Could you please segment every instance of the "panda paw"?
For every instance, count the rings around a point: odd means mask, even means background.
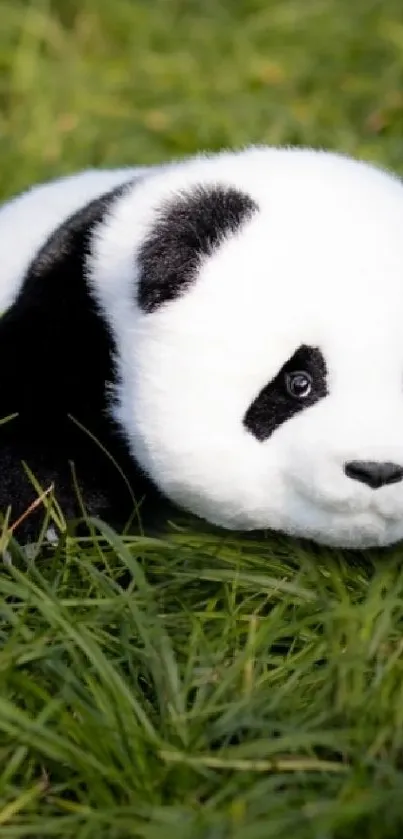
[[[43,546],[47,547],[49,546],[56,547],[60,541],[60,537],[52,524],[46,531],[43,540],[39,543],[35,541],[28,541],[21,545],[21,550],[24,556],[27,560],[31,560],[35,559],[39,551]],[[0,554],[2,560],[5,565],[10,566],[13,564],[12,553],[7,547]]]

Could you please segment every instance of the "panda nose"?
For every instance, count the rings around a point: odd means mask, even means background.
[[[357,460],[348,462],[344,464],[344,470],[347,476],[355,480],[361,481],[374,489],[379,488],[384,485],[401,481],[403,477],[403,467],[392,462],[364,461]]]

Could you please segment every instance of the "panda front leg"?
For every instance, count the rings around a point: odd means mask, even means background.
[[[63,531],[65,523],[73,519],[81,519],[84,513],[93,516],[102,516],[108,506],[108,499],[105,493],[96,486],[90,474],[80,470],[77,480],[74,465],[62,454],[48,450],[42,441],[27,447],[17,441],[3,446],[0,450],[0,509],[4,524],[4,541],[7,545],[7,535],[12,535],[23,548],[29,552],[42,536],[45,543],[57,544]],[[8,520],[4,521],[8,511]]]

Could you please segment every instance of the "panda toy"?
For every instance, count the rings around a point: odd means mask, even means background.
[[[358,548],[391,544],[403,538],[403,186],[398,178],[374,166],[333,153],[303,149],[254,147],[193,158],[161,166],[85,172],[34,188],[5,204],[0,211],[0,348],[1,366],[0,416],[17,415],[0,427],[0,509],[19,517],[36,496],[30,473],[44,489],[51,484],[66,515],[79,515],[82,503],[90,514],[121,522],[133,512],[133,496],[145,515],[165,500],[223,528],[242,530],[270,529],[336,546]],[[24,521],[16,536],[31,539],[41,514],[38,510]]]

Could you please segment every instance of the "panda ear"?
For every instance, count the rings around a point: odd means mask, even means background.
[[[210,256],[227,234],[236,232],[259,208],[249,195],[234,188],[219,185],[207,186],[199,185],[188,193],[181,193],[160,208],[157,219],[151,231],[142,245],[138,255],[138,263],[140,270],[140,277],[138,289],[138,304],[143,311],[149,313],[155,311],[159,306],[180,296],[195,280],[198,267],[203,256]]]

